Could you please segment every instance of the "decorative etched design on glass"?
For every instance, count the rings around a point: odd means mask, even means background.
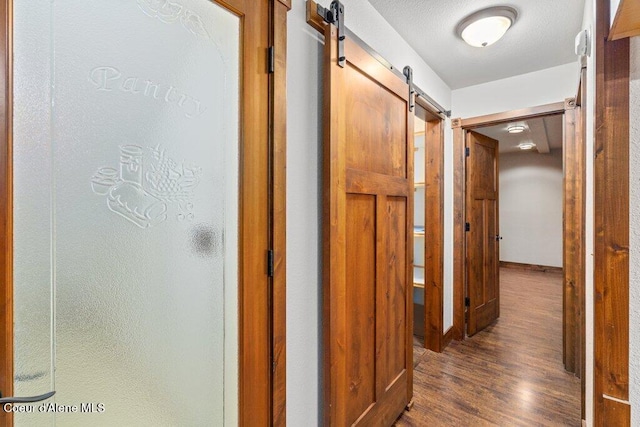
[[[162,22],[170,24],[175,23],[179,19],[185,29],[186,29],[195,36],[210,39],[210,36],[204,27],[203,22],[199,15],[188,9],[176,2],[172,2],[167,0],[137,0],[138,7],[147,15],[153,18],[156,18]]]
[[[193,189],[197,186],[200,180],[201,168],[194,164],[188,164],[184,162],[178,166],[176,161],[166,155],[166,151],[158,145],[154,148],[149,148],[152,154],[153,160],[150,164],[150,170],[146,174],[146,182],[148,190],[151,194],[166,202],[177,202],[181,212],[177,216],[179,220],[187,219],[191,220],[195,217],[192,211],[194,206],[191,202]]]
[[[36,380],[45,377],[48,373],[44,371],[39,371],[32,374],[16,374],[14,378],[15,382],[26,382]]]
[[[194,164],[178,163],[167,155],[165,150],[158,146],[148,149],[146,156],[142,147],[134,145],[122,145],[120,149],[120,162],[119,171],[109,167],[100,167],[90,180],[93,193],[107,197],[107,205],[110,210],[120,215],[141,228],[148,228],[167,220],[168,203],[177,205],[179,220],[194,220],[192,197],[194,189],[200,181],[201,169]],[[148,169],[145,174],[145,164]]]
[[[138,0],[137,3],[140,9],[149,16],[156,18],[165,23],[173,23],[178,19],[183,8],[180,4],[174,3],[167,0]]]
[[[172,85],[158,82],[138,76],[124,76],[118,68],[107,66],[100,66],[92,69],[89,73],[88,81],[95,86],[97,91],[106,92],[116,91],[129,94],[153,99],[157,102],[162,102],[176,106],[181,109],[186,118],[196,118],[201,116],[207,109],[200,100],[183,92],[178,88]]]
[[[191,11],[185,9],[180,19],[183,26],[194,35],[207,39],[211,39],[205,28],[200,16]]]

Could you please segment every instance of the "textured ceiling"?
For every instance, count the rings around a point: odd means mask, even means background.
[[[475,129],[476,132],[483,134],[499,141],[499,153],[518,152],[522,151],[516,146],[522,142],[532,142],[536,144],[537,148],[533,150],[543,153],[549,150],[558,149],[562,148],[563,134],[563,115],[553,115],[524,121],[520,121]],[[524,124],[526,129],[523,133],[513,134],[508,133],[507,129],[510,124]]]
[[[505,2],[488,0],[368,0],[452,89],[456,89],[577,61],[574,51],[574,39],[581,27],[585,0],[509,0]],[[519,13],[515,23],[501,40],[485,48],[475,48],[468,45],[457,36],[455,30],[458,23],[468,15],[485,8],[498,5],[514,7]],[[347,0],[345,12],[349,13]]]

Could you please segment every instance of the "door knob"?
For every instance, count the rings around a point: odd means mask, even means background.
[[[495,237],[496,241],[502,240],[503,239],[502,236],[496,235]]]
[[[0,404],[11,403],[31,403],[45,400],[53,396],[57,392],[53,391],[40,395],[36,396],[24,397],[10,397],[0,398]]]

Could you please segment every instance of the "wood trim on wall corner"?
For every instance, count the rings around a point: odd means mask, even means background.
[[[583,285],[579,296],[581,305],[583,312],[581,318],[581,350],[580,348],[582,360],[580,374],[581,382],[581,409],[582,419],[586,418],[586,283],[585,252],[585,245],[582,246],[581,252],[583,267],[581,277]],[[583,161],[586,166],[586,137],[587,124],[586,115],[587,111],[586,107],[587,93],[587,67],[581,68],[580,87],[580,96],[576,98],[576,109],[579,126],[579,130],[580,138],[583,142],[582,151],[585,155]],[[582,209],[585,220],[582,225],[583,240],[586,239],[586,167],[582,174],[584,180],[582,192],[582,196],[585,201],[582,205]]]
[[[563,261],[563,361],[565,369],[581,378],[581,382],[584,383],[584,368],[585,350],[584,346],[585,334],[584,322],[585,310],[585,247],[586,207],[585,203],[586,189],[586,159],[585,142],[582,121],[582,107],[578,106],[575,97],[565,100],[563,163],[563,186],[564,190],[563,202]],[[581,397],[585,398],[585,391],[581,388]],[[584,405],[581,404],[581,413],[585,414]],[[584,74],[581,70],[581,81]],[[582,83],[578,86],[583,87]]]
[[[630,42],[628,38],[607,42],[609,31],[610,0],[596,0],[595,49],[595,107],[594,214],[595,244],[594,255],[594,425],[628,426],[630,422],[629,386],[629,127]]]

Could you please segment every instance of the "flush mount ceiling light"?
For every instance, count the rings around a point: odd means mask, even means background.
[[[516,146],[522,150],[530,150],[536,147],[536,145],[532,142],[523,142],[519,144]]]
[[[525,126],[523,125],[511,125],[507,127],[507,131],[510,133],[521,133],[525,130]]]
[[[457,27],[457,34],[468,44],[475,47],[486,47],[498,41],[515,22],[517,15],[517,11],[511,7],[503,6],[498,6],[481,10],[463,19]]]

